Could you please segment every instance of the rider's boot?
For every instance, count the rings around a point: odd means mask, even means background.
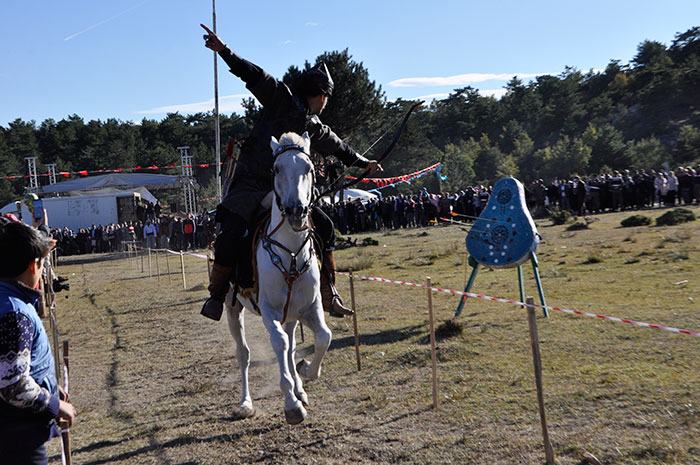
[[[223,306],[226,295],[229,290],[230,286],[229,280],[233,269],[230,267],[214,263],[211,270],[210,281],[208,288],[210,296],[204,304],[200,314],[206,317],[216,321],[220,320],[223,310]]]
[[[335,264],[334,257],[332,252],[324,252],[320,283],[322,300],[324,310],[334,317],[341,318],[346,315],[353,315],[355,311],[344,306],[335,286]]]

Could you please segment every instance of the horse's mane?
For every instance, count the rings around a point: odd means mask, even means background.
[[[302,136],[294,132],[288,132],[283,134],[282,134],[279,140],[279,145],[294,145],[305,146],[305,142]]]

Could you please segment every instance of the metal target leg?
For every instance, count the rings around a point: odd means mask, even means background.
[[[522,266],[520,265],[519,264],[517,268],[519,285],[520,296],[520,300],[521,302],[525,302],[525,295],[524,286],[523,273]],[[525,308],[525,305],[523,305],[522,308]]]
[[[469,265],[473,267],[470,277],[464,291],[466,293],[470,292],[478,272],[479,263],[470,256],[469,259]],[[459,317],[461,313],[464,305],[466,302],[467,296],[465,295],[460,297],[461,298],[455,314],[454,318]]]
[[[536,282],[541,303],[542,307],[546,307],[546,303],[542,285],[538,269],[539,268],[538,261],[534,252],[534,251],[530,253],[531,257],[531,261]],[[543,308],[544,316],[547,317],[549,316],[547,308]]]

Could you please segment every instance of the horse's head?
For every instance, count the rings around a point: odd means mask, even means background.
[[[272,136],[271,143],[274,159],[273,169],[274,185],[274,190],[277,206],[286,218],[290,226],[296,231],[305,230],[308,226],[308,218],[313,198],[314,176],[314,168],[310,158],[310,138],[306,132],[301,136],[292,132],[283,134],[278,142],[276,138]]]

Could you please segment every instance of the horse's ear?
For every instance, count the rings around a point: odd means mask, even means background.
[[[274,153],[279,146],[278,140],[273,136],[271,136],[271,139],[270,146],[273,152]]]
[[[304,144],[305,147],[310,147],[310,137],[307,130],[302,135],[302,137]]]

